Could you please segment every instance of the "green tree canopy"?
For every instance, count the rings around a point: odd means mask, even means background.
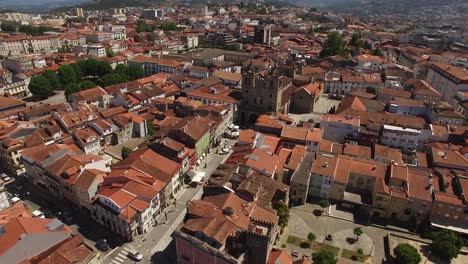
[[[53,90],[58,90],[62,89],[62,87],[58,76],[56,72],[49,70],[45,70],[41,75],[46,78],[50,85]]]
[[[42,75],[38,75],[31,78],[29,85],[29,89],[32,94],[36,97],[40,99],[44,99],[53,94],[53,91],[51,86],[47,79],[43,76]]]
[[[131,149],[125,146],[123,146],[121,156],[122,154],[122,159],[126,159],[132,151]]]
[[[274,206],[274,209],[277,210],[277,214],[279,218],[278,223],[279,224],[281,228],[281,233],[287,225],[289,220],[290,214],[288,205],[282,200],[278,200]]]
[[[71,65],[65,65],[59,68],[58,75],[60,80],[62,84],[66,86],[72,83],[76,83],[77,82],[76,77],[76,75],[74,67]]]
[[[80,91],[80,88],[78,84],[76,83],[72,83],[67,86],[66,85],[65,92],[65,98],[66,96],[67,100],[69,100],[69,96],[72,94]]]
[[[325,208],[329,207],[330,204],[328,200],[321,200],[320,199],[319,204],[322,208],[323,210],[321,211],[324,211]]]
[[[453,232],[444,229],[440,231],[431,233],[430,236],[433,241],[431,245],[432,251],[438,255],[449,260],[457,257],[464,243],[462,238],[457,234]]]
[[[93,82],[89,80],[84,80],[86,81],[81,82],[79,86],[80,90],[86,90],[88,89],[97,87],[97,85]]]
[[[129,80],[134,80],[138,79],[146,77],[145,76],[145,74],[143,68],[138,66],[138,65],[133,64],[127,67],[127,75]]]
[[[176,23],[172,22],[164,22],[161,27],[163,31],[167,32],[168,31],[180,31],[184,29],[179,27],[178,27]],[[155,30],[150,30],[153,31]]]
[[[361,35],[356,33],[357,34],[353,34],[351,39],[348,45],[357,47],[359,48],[364,46],[364,42],[361,38]]]
[[[121,74],[123,75],[128,76],[128,67],[126,65],[122,64],[118,64],[115,69],[114,72],[114,74]]]
[[[310,241],[311,242],[316,240],[316,235],[314,233],[310,232],[309,232],[307,237],[308,241]]]
[[[80,82],[82,81],[84,77],[83,76],[83,72],[81,68],[78,64],[71,64],[71,65],[73,68],[75,72],[75,74],[76,82]]]
[[[106,56],[109,57],[113,57],[114,55],[114,50],[113,52],[112,48],[107,48],[106,51]]]
[[[312,255],[312,259],[314,264],[335,264],[339,261],[338,260],[333,252],[329,250],[325,249],[324,249],[317,252],[314,252]]]
[[[112,73],[112,68],[109,62],[105,61],[98,61],[96,65],[96,75],[99,76],[104,76],[104,75]]]
[[[83,72],[84,76],[95,76],[99,75],[97,73],[98,62],[96,59],[92,58],[85,60],[84,66],[84,70]]]
[[[101,86],[103,87],[116,84],[123,83],[128,81],[127,77],[125,75],[117,74],[106,74],[97,80],[97,83]]]
[[[421,260],[421,257],[416,248],[409,244],[405,243],[402,243],[397,245],[398,246],[394,248],[395,261],[399,264],[419,264]]]
[[[2,23],[0,27],[2,31],[13,32],[15,32],[17,30],[18,24],[14,23]]]
[[[356,227],[355,229],[354,227],[353,233],[357,236],[357,240],[359,240],[359,237],[364,233],[361,227]]]
[[[346,54],[345,43],[344,43],[342,35],[338,32],[333,32],[328,34],[328,37],[322,48],[322,50],[320,53],[320,57],[325,57],[338,55],[345,56]]]

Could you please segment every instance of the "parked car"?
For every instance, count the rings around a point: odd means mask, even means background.
[[[45,216],[40,210],[36,210],[32,212],[32,216],[38,218],[45,218]]]
[[[110,248],[109,244],[108,244],[106,239],[103,239],[99,240],[96,244],[96,248],[104,252],[108,250]]]
[[[2,179],[2,180],[6,182],[10,181],[11,178],[6,174],[5,173],[1,173],[0,176]]]
[[[67,221],[71,221],[73,218],[71,213],[67,211],[66,210],[63,214],[63,218]]]
[[[11,201],[14,205],[16,203],[22,200],[18,197],[16,196],[12,198]]]
[[[221,155],[228,154],[230,151],[230,149],[228,148],[223,148],[220,152]]]
[[[141,253],[134,249],[131,249],[128,253],[128,257],[133,260],[136,261],[141,261],[143,259],[143,255]]]

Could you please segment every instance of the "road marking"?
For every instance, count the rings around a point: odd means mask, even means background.
[[[120,253],[116,256],[118,256],[124,258],[126,257],[124,254]]]
[[[125,261],[124,260],[124,259],[117,256],[116,255],[115,259],[121,262]]]
[[[122,263],[116,260],[112,260],[112,263],[120,264]]]

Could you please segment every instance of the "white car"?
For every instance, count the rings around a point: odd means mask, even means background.
[[[230,151],[230,149],[228,148],[223,148],[220,152],[221,155],[228,154]]]
[[[133,260],[136,261],[141,261],[143,259],[143,255],[141,253],[134,249],[133,249],[128,252],[128,257]]]
[[[9,182],[10,178],[7,174],[3,173],[1,173],[0,176],[6,183],[8,180]]]
[[[14,204],[22,200],[18,197],[13,197],[11,200],[12,203]]]
[[[45,216],[40,210],[36,210],[32,212],[32,216],[38,218],[45,218]]]

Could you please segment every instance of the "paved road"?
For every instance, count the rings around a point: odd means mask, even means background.
[[[171,236],[174,230],[180,227],[186,214],[186,203],[193,199],[200,199],[202,192],[202,185],[195,188],[185,186],[183,191],[178,194],[176,206],[172,205],[167,209],[168,215],[168,222],[156,226],[149,232],[136,237],[135,241],[124,244],[107,253],[104,258],[102,263],[107,264],[129,264],[134,262],[126,257],[129,248],[133,247],[142,253],[145,258],[142,263],[176,263],[175,254],[173,253],[174,243]],[[209,154],[196,170],[196,172],[201,171],[205,172],[205,180],[208,179],[218,166],[228,155]],[[172,253],[167,254],[168,250]],[[207,166],[205,169],[205,162]]]

